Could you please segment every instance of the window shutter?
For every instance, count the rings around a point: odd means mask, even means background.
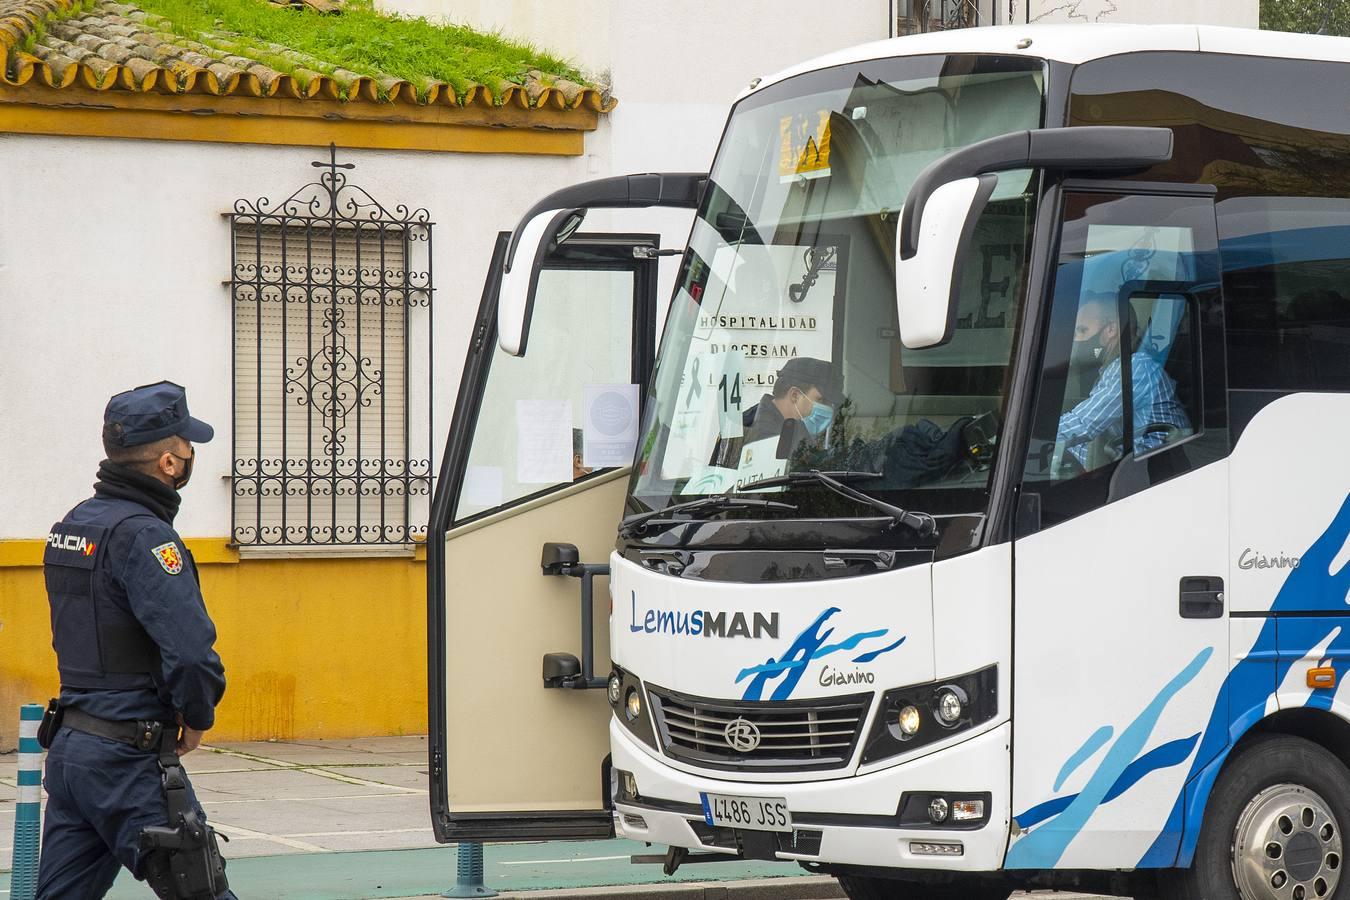
[[[309,219],[302,225],[272,225],[236,219],[234,223],[234,517],[235,541],[244,544],[350,544],[399,543],[407,540],[408,496],[411,481],[408,458],[408,283],[405,228],[393,222],[348,223]]]

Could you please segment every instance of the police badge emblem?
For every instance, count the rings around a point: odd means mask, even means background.
[[[165,572],[171,575],[177,575],[182,571],[183,563],[182,555],[174,542],[169,542],[153,548],[151,552]]]

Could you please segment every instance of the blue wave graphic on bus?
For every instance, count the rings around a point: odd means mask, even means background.
[[[833,654],[855,650],[864,642],[885,637],[890,631],[885,628],[856,633],[836,643],[826,644],[834,632],[833,628],[823,629],[827,620],[841,610],[832,606],[822,612],[815,621],[800,633],[789,648],[777,659],[771,658],[764,663],[743,669],[734,680],[738,684],[749,677],[754,676],[741,699],[752,701],[763,700],[763,693],[771,681],[780,679],[769,699],[776,701],[788,699],[799,682],[810,662]],[[870,662],[902,645],[907,637],[902,636],[897,640],[882,647],[867,651],[853,658],[852,662],[861,664]]]
[[[1054,867],[1070,844],[1100,806],[1118,797],[1152,771],[1181,764],[1189,757],[1199,737],[1199,733],[1186,740],[1169,742],[1141,755],[1160,717],[1172,699],[1199,674],[1214,653],[1214,647],[1207,647],[1166,684],[1111,745],[1100,764],[1079,793],[1043,803],[1014,817],[1022,829],[1043,822],[1047,824],[1028,833],[1014,844],[1007,853],[1005,867],[1019,869],[1048,869]]]
[[[1103,806],[1122,795],[1149,773],[1184,763],[1190,756],[1201,736],[1198,732],[1188,738],[1180,739],[1160,745],[1137,759],[1126,768],[1101,800]],[[1016,816],[1019,827],[1028,829],[1064,811],[1079,795],[1075,793],[1044,802]]]
[[[1114,734],[1114,728],[1110,725],[1104,725],[1086,740],[1079,750],[1070,756],[1063,765],[1053,785],[1053,790],[1059,793],[1064,783],[1081,764],[1096,753]]]
[[[1216,778],[1237,740],[1265,716],[1271,698],[1279,691],[1291,668],[1310,656],[1316,648],[1326,645],[1320,656],[1321,664],[1335,668],[1338,685],[1350,670],[1350,632],[1344,628],[1350,580],[1350,563],[1334,571],[1330,567],[1350,537],[1350,494],[1327,528],[1301,557],[1298,567],[1290,570],[1272,604],[1271,612],[1332,613],[1327,617],[1267,618],[1250,649],[1233,667],[1218,694],[1194,760],[1171,811],[1154,842],[1139,862],[1141,868],[1188,866],[1193,857],[1206,804]],[[1309,691],[1303,703],[1306,708],[1329,709],[1334,695],[1327,691]],[[1288,708],[1288,697],[1281,699],[1281,708]]]

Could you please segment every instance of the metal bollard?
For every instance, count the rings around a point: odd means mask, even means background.
[[[18,787],[10,896],[10,900],[33,900],[37,888],[41,830],[40,817],[42,755],[37,736],[44,709],[41,704],[26,704],[21,707],[18,749]]]
[[[452,898],[496,897],[497,893],[484,885],[484,861],[482,843],[462,842],[457,845],[458,855],[456,886],[449,891],[442,893],[441,897]]]

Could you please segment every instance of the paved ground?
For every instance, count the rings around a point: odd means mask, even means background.
[[[412,736],[294,743],[252,742],[207,746],[186,758],[185,764],[211,821],[231,842],[225,847],[232,885],[242,898],[285,900],[356,900],[360,898],[433,897],[455,885],[455,851],[435,843],[429,821],[425,736]],[[552,898],[589,886],[626,885],[605,896],[643,896],[642,884],[668,883],[657,866],[633,866],[628,856],[650,850],[631,841],[489,845],[486,856],[486,883],[502,891],[548,891]],[[801,869],[783,864],[734,862],[688,866],[677,874],[693,898],[718,896],[718,889],[701,890],[693,883],[768,878],[763,884],[745,882],[747,898],[831,896],[825,879],[802,879]],[[8,900],[13,838],[16,755],[0,755],[0,900]],[[153,900],[152,892],[125,876],[114,888],[108,900]],[[1093,900],[1079,895],[1054,894],[1054,900]]]

